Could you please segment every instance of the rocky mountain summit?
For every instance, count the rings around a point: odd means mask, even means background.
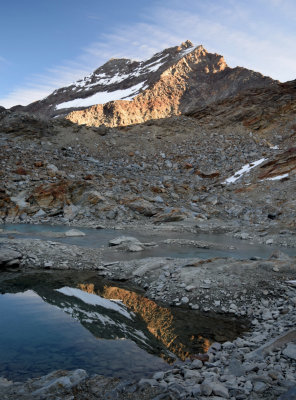
[[[25,107],[18,107],[14,109],[52,117],[63,116],[75,123],[96,126],[103,125],[113,127],[141,123],[151,119],[163,118],[188,112],[197,107],[202,107],[235,95],[246,89],[277,86],[277,82],[256,72],[241,67],[229,68],[221,55],[209,53],[203,46],[194,46],[189,40],[179,46],[166,49],[152,56],[148,61],[134,61],[127,59],[112,59],[97,69],[93,73],[69,86],[57,90],[43,100],[35,102]]]

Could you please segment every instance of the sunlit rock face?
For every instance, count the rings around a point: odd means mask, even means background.
[[[111,127],[141,123],[151,119],[163,118],[188,112],[196,107],[201,107],[229,97],[249,88],[263,87],[275,85],[275,81],[258,73],[239,67],[233,69],[228,67],[224,59],[221,55],[210,53],[201,45],[195,47],[189,40],[180,45],[166,49],[152,56],[149,60],[141,61],[135,61],[127,59],[112,59],[97,69],[93,73],[69,86],[57,90],[45,99],[33,103],[21,109],[26,111],[54,117],[63,116],[75,123],[96,126],[105,125]]]

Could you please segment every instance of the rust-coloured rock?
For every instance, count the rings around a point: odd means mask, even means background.
[[[27,171],[22,167],[17,168],[14,172],[15,173],[19,175],[27,175]]]

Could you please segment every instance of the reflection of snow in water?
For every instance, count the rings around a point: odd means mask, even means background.
[[[57,289],[55,290],[63,294],[68,296],[72,296],[77,298],[84,302],[84,303],[92,305],[97,305],[118,312],[124,316],[129,319],[133,319],[132,318],[130,314],[123,305],[119,304],[107,299],[105,299],[97,295],[85,292],[79,289],[67,287],[62,287],[64,288]]]
[[[72,306],[68,306],[63,303],[59,303],[62,307],[61,309],[68,314],[70,314],[73,319],[84,323],[93,324],[102,323],[106,327],[110,327],[117,328],[117,332],[115,336],[110,333],[110,337],[123,340],[129,338],[138,340],[147,346],[151,349],[153,345],[149,344],[149,340],[142,331],[139,330],[127,325],[123,322],[115,321],[107,315],[103,315],[99,312],[93,311],[87,311],[80,308],[76,303]],[[56,289],[56,291],[65,295],[80,299],[85,303],[94,306],[100,306],[106,309],[118,312],[125,317],[132,319],[131,317],[136,315],[132,312],[129,314],[120,300],[112,300],[106,299],[94,294],[83,291],[79,289],[67,287],[64,287],[60,289]]]

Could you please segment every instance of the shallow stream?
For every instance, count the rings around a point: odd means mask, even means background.
[[[6,224],[0,226],[0,228],[4,231],[0,232],[0,237],[21,238],[29,238],[45,240],[51,240],[62,243],[92,248],[103,248],[107,249],[106,253],[107,261],[114,261],[118,259],[118,253],[114,247],[108,249],[108,241],[120,236],[132,236],[144,243],[155,242],[158,246],[151,246],[140,252],[136,253],[120,252],[120,259],[130,260],[138,258],[155,257],[190,258],[198,257],[205,259],[215,257],[231,257],[239,259],[248,259],[252,257],[269,258],[277,249],[291,256],[296,256],[296,248],[288,248],[276,246],[256,244],[252,244],[247,241],[232,238],[226,235],[220,234],[197,234],[186,232],[181,233],[168,231],[164,233],[157,230],[148,234],[139,231],[133,230],[99,229],[89,228],[78,228],[78,230],[83,232],[86,236],[74,237],[63,237],[63,234],[73,228],[68,226],[58,226],[38,224],[34,225],[30,224]],[[179,239],[191,241],[201,241],[210,244],[209,248],[201,248],[190,244],[182,245],[176,243],[170,244],[161,243],[165,239]]]

